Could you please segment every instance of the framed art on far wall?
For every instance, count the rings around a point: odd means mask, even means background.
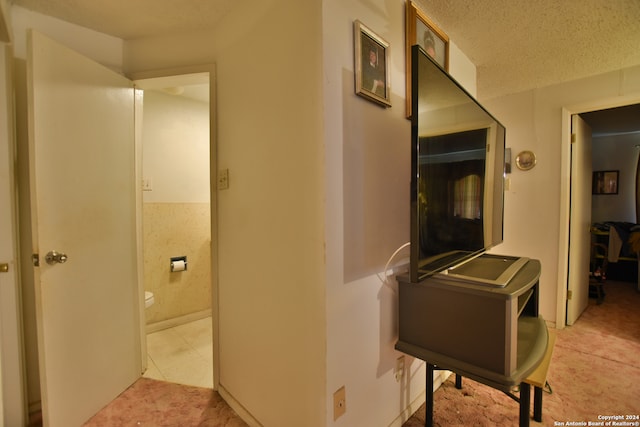
[[[411,114],[411,47],[417,44],[439,64],[444,70],[448,72],[449,66],[449,37],[439,28],[417,7],[413,1],[407,0],[406,7],[405,39],[406,43],[406,107],[407,117],[410,118]]]
[[[611,170],[607,171],[593,171],[592,188],[592,194],[597,195],[618,194],[618,188],[619,170]]]
[[[354,23],[354,49],[355,71],[355,93],[380,105],[387,107],[391,107],[390,90],[390,76],[389,69],[390,47],[388,43],[359,21],[357,19]]]

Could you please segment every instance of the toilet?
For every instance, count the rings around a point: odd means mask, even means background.
[[[145,308],[148,308],[154,304],[154,296],[153,292],[147,291],[145,291]]]

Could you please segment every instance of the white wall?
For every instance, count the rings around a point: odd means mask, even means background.
[[[146,189],[143,193],[144,290],[153,292],[155,303],[145,310],[146,325],[151,325],[159,323],[164,326],[169,319],[174,324],[199,316],[205,316],[211,312],[212,289],[211,262],[211,239],[209,103],[183,96],[169,94],[165,91],[146,89],[144,93],[142,122],[142,174]],[[187,256],[189,268],[185,272],[171,273],[169,269],[170,258],[176,256]],[[203,85],[199,90],[208,91],[210,85]],[[193,87],[187,86],[186,93],[193,92]],[[154,326],[146,330],[156,330]]]
[[[567,258],[565,245],[568,220],[569,144],[569,123],[563,115],[563,108],[570,112],[579,113],[640,101],[640,66],[600,75],[483,101],[484,105],[506,126],[506,145],[512,149],[512,159],[522,150],[533,150],[537,158],[537,164],[531,171],[523,171],[513,168],[510,176],[510,188],[505,194],[505,214],[504,243],[495,248],[493,252],[526,256],[540,260],[542,265],[540,297],[540,313],[547,321],[564,325],[564,319],[557,319],[558,297],[558,287],[562,288],[566,285],[560,282],[558,272],[562,273]]]
[[[618,194],[612,195],[592,195],[592,222],[618,221],[636,223],[636,170],[638,162],[640,139],[640,134],[628,134],[615,136],[602,136],[593,138],[593,171],[614,170],[619,170]]]
[[[413,379],[401,389],[393,378],[395,318],[393,293],[382,287],[374,274],[382,269],[389,255],[408,238],[408,195],[409,125],[404,109],[404,1],[364,5],[358,2],[323,2],[323,40],[313,9],[321,3],[294,5],[287,0],[262,4],[231,17],[211,35],[201,35],[196,44],[184,37],[128,42],[124,52],[131,71],[174,67],[197,62],[215,62],[218,70],[218,167],[230,169],[231,189],[219,193],[221,345],[221,385],[265,426],[284,426],[302,419],[307,426],[333,425],[332,394],[343,383],[347,389],[348,413],[334,424],[387,425],[424,389],[423,374],[415,374],[418,363],[413,363]],[[392,109],[384,109],[353,95],[353,20],[360,19],[391,43]],[[452,66],[459,67],[457,78],[475,92],[475,67],[452,45]],[[269,34],[269,50],[255,49],[254,34]],[[263,398],[264,393],[272,396],[287,395],[286,402]],[[318,244],[322,245],[323,256],[316,258]],[[323,59],[324,78],[317,73]],[[254,68],[261,63],[270,63],[270,68]],[[326,247],[321,233],[326,224]],[[325,100],[319,99],[323,81]],[[257,26],[244,35],[248,24]],[[247,267],[247,253],[254,255]],[[320,115],[324,104],[324,120]]]
[[[324,104],[326,213],[327,311],[327,372],[326,395],[327,426],[399,426],[411,413],[402,413],[412,402],[419,406],[425,387],[425,371],[423,362],[406,356],[407,375],[398,383],[394,376],[395,361],[402,354],[394,350],[397,334],[397,300],[395,280],[390,288],[382,284],[376,273],[382,273],[386,262],[395,250],[409,240],[410,121],[406,119],[405,102],[405,72],[404,1],[375,0],[370,2],[332,0],[323,2]],[[357,19],[390,44],[391,108],[385,109],[358,96],[354,93],[353,22]],[[450,64],[452,73],[470,92],[475,93],[475,67],[452,43]],[[346,392],[346,414],[333,422],[333,393],[344,384]],[[408,257],[408,251],[403,251],[396,260]]]
[[[143,139],[143,179],[150,179],[151,191],[143,191],[144,202],[186,203],[209,202],[210,197],[209,180],[209,111],[208,104],[158,91],[146,90],[144,94]]]
[[[212,32],[126,42],[125,51],[127,73],[208,63],[216,63],[217,87],[218,168],[229,168],[230,188],[218,193],[218,212],[220,339],[220,387],[225,396],[234,399],[264,426],[325,425],[325,326],[323,181],[321,71],[321,20],[319,1],[272,0],[260,1],[241,2]]]

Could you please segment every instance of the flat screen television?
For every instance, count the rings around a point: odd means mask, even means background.
[[[411,236],[410,273],[412,282],[416,283],[436,273],[444,271],[482,254],[503,240],[503,200],[505,128],[423,50],[417,45],[412,47],[411,93],[412,99],[411,124]]]

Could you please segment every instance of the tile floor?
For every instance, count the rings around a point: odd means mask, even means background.
[[[143,376],[149,378],[194,386],[212,388],[213,384],[212,321],[210,316],[193,322],[148,334],[147,339],[148,367]]]

